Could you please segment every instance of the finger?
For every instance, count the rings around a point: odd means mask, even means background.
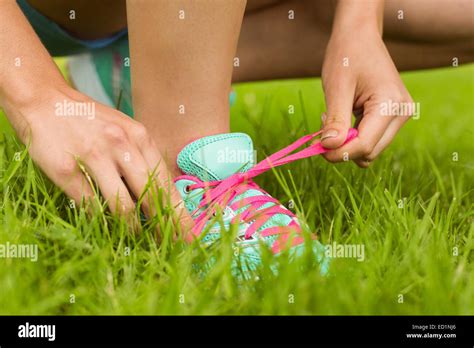
[[[390,124],[380,140],[376,145],[373,150],[365,159],[360,161],[364,163],[356,163],[360,166],[366,167],[380,155],[388,145],[392,142],[396,135],[403,126],[410,118],[405,116],[399,116],[392,122]]]
[[[90,185],[82,173],[78,172],[76,174],[69,176],[67,180],[59,180],[58,186],[62,188],[65,194],[74,201],[76,205],[80,206],[83,202],[92,201],[94,196],[94,194]]]
[[[169,194],[170,202],[174,208],[177,221],[183,229],[183,231],[188,232],[194,226],[194,222],[191,216],[185,207],[182,197],[177,190],[172,177],[164,161],[161,157],[154,142],[151,146],[144,149],[142,147],[142,152],[146,161],[151,169],[157,182],[157,185],[161,187]]]
[[[358,137],[353,141],[338,149],[328,152],[323,155],[329,162],[338,162],[350,159],[355,161],[365,159],[373,150],[376,145],[380,140],[390,124],[395,118],[392,116],[386,116],[381,113],[381,101],[370,101],[364,104],[364,115],[361,119],[358,126]]]
[[[91,170],[98,185],[101,193],[104,198],[108,203],[108,207],[113,214],[128,216],[132,215],[135,210],[135,205],[126,186],[122,180],[118,171],[113,163],[95,163],[90,165]]]
[[[365,169],[369,167],[371,163],[370,161],[363,159],[359,159],[361,160],[357,160],[353,161],[361,168],[364,168]]]
[[[70,157],[66,157],[60,162],[60,166],[55,170],[51,170],[55,166],[47,167],[45,169],[45,173],[52,179],[54,183],[58,185],[68,197],[72,199],[79,206],[83,201],[92,200],[94,193],[90,185],[80,167],[80,164],[76,158]]]
[[[135,148],[132,148],[127,151],[117,153],[117,165],[121,175],[125,180],[126,184],[137,200],[144,196],[141,200],[141,206],[145,215],[150,218],[155,212],[152,202],[152,195],[150,190],[145,191],[149,182],[151,171],[147,163],[139,150]]]
[[[330,86],[325,88],[325,95],[327,110],[325,117],[323,117],[323,132],[321,138],[321,142],[324,147],[332,149],[337,148],[343,144],[347,136],[347,132],[351,125],[353,104],[354,100],[355,84],[347,78],[343,78],[337,83],[331,83]]]
[[[150,173],[152,173],[157,186],[162,188],[169,194],[170,202],[174,208],[176,215],[177,221],[183,229],[183,231],[190,231],[194,224],[194,222],[184,204],[181,196],[178,192],[173,181],[173,179],[155,143],[142,127],[138,127],[134,136],[135,142],[147,165]]]

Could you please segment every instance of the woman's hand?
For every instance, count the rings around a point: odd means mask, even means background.
[[[62,188],[66,194],[79,203],[84,198],[91,198],[94,193],[83,171],[77,163],[82,163],[87,172],[98,185],[101,193],[108,202],[110,210],[115,213],[127,214],[135,210],[135,204],[132,196],[139,199],[149,180],[149,174],[153,173],[153,179],[156,184],[170,194],[171,202],[176,208],[176,213],[185,231],[194,223],[181,202],[181,198],[155,145],[144,126],[118,111],[98,103],[69,87],[64,80],[52,59],[36,35],[15,1],[0,1],[0,105],[21,139],[25,144],[29,144],[29,151],[32,158],[53,182]],[[149,216],[153,214],[153,206],[146,195],[142,202],[144,213]]]
[[[337,26],[337,15],[333,31],[327,47],[322,73],[322,81],[325,94],[327,110],[322,116],[323,126],[322,142],[323,146],[335,150],[327,152],[324,156],[329,162],[336,162],[352,160],[362,167],[367,167],[388,145],[413,112],[412,101],[384,44],[376,25],[366,25],[355,22],[340,20],[343,25]],[[359,136],[346,145],[341,147],[351,126],[353,112],[357,118],[355,124],[359,132]],[[339,19],[344,15],[339,12]]]
[[[15,114],[9,119],[22,122],[13,122],[13,126],[24,143],[30,143],[29,151],[32,158],[53,182],[62,188],[66,194],[77,202],[81,202],[82,198],[91,198],[94,193],[86,177],[78,164],[82,163],[87,172],[97,184],[101,193],[108,202],[111,212],[119,214],[130,214],[136,209],[133,197],[141,197],[152,172],[156,173],[153,178],[158,186],[171,191],[172,202],[176,207],[181,199],[172,182],[166,166],[155,145],[144,126],[118,111],[103,105],[68,87],[61,90],[42,91],[32,103],[24,103],[20,106],[10,105],[7,111],[8,115]],[[149,216],[153,214],[153,209],[148,199],[144,199],[142,205],[145,214]],[[187,223],[191,220],[181,206],[179,212]]]

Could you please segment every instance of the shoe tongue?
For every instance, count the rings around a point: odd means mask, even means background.
[[[178,155],[177,164],[181,171],[186,174],[198,177],[201,181],[209,181],[222,180],[238,172],[245,172],[251,168],[255,163],[252,140],[247,134],[241,133],[227,133],[201,138],[187,145]]]

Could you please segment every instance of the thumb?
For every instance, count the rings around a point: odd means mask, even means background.
[[[354,97],[354,87],[346,83],[346,85],[339,85],[334,88],[329,88],[326,94],[326,98],[327,112],[323,114],[322,118],[323,124],[323,131],[321,137],[321,142],[323,146],[330,149],[334,149],[340,147],[346,139],[348,131],[351,126]]]

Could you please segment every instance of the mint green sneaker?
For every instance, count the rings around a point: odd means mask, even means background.
[[[178,155],[177,164],[184,175],[175,178],[175,184],[183,199],[185,205],[195,222],[192,232],[204,246],[209,246],[221,239],[223,233],[228,233],[232,223],[238,225],[237,237],[234,242],[234,250],[238,250],[234,267],[240,264],[244,277],[249,278],[250,272],[257,269],[262,262],[262,245],[268,248],[277,256],[288,250],[290,260],[302,255],[307,244],[303,238],[301,226],[295,215],[253,182],[252,178],[278,166],[326,152],[319,141],[293,154],[294,151],[320,134],[319,132],[305,136],[286,148],[278,151],[256,165],[252,141],[248,135],[241,133],[220,134],[201,138],[187,145]],[[324,252],[324,246],[313,237],[311,244],[315,259],[320,265],[320,274],[327,274],[329,261]],[[357,135],[357,130],[351,128],[346,143]],[[220,214],[222,221],[217,220]]]

